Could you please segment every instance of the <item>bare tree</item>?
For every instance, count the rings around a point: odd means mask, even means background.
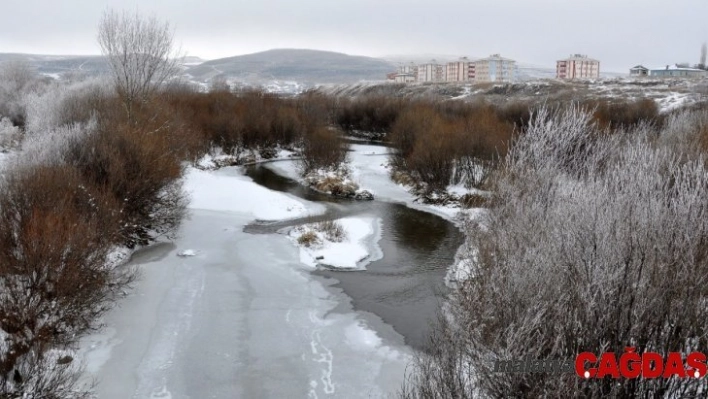
[[[98,41],[112,71],[116,89],[124,104],[128,117],[132,120],[135,103],[144,102],[163,84],[171,78],[175,76],[179,69],[179,52],[175,49],[173,37],[173,30],[168,22],[160,22],[154,16],[147,18],[137,13],[117,12],[110,10],[105,12],[99,26]]]
[[[701,56],[699,64],[699,68],[701,69],[705,69],[707,68],[706,61],[707,63],[708,50],[708,46],[705,42],[702,44],[701,51]]]

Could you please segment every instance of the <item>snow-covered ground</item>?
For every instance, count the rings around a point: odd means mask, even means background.
[[[335,221],[342,228],[343,234],[341,241],[333,241],[327,238],[326,234],[318,231],[316,224],[303,225],[290,231],[289,236],[294,243],[299,246],[301,262],[314,268],[319,265],[333,268],[363,270],[367,264],[380,259],[383,255],[378,243],[381,238],[381,218],[365,217],[351,217],[339,219]],[[309,231],[317,235],[317,241],[307,246],[298,243],[298,238]]]
[[[173,243],[159,244],[136,253],[131,263],[138,267],[141,277],[133,289],[105,318],[105,329],[82,340],[80,353],[86,362],[86,379],[96,378],[98,398],[266,398],[385,397],[399,388],[411,355],[402,338],[375,316],[352,311],[346,296],[309,273],[310,267],[301,263],[297,248],[282,234],[245,234],[242,228],[256,218],[272,220],[321,213],[322,206],[260,187],[241,175],[235,167],[210,172],[191,170],[186,175],[186,187],[191,194],[190,214],[183,223],[179,238]],[[350,227],[354,237],[365,229],[354,219]]]

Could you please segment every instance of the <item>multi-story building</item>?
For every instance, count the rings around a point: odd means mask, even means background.
[[[416,77],[418,82],[442,82],[446,80],[446,75],[445,77],[446,70],[445,66],[437,63],[434,59],[428,63],[419,65],[418,64],[417,71],[417,75]]]
[[[501,82],[506,83],[513,82],[516,76],[516,62],[510,59],[501,57],[499,54],[495,54],[490,57],[478,60],[474,62],[474,70],[470,72],[474,77],[474,81],[477,83],[496,82]]]
[[[404,75],[408,75],[408,74],[416,76],[417,72],[417,66],[415,63],[411,62],[410,63],[404,64],[400,64],[398,68],[398,74]]]
[[[446,81],[451,82],[457,82],[470,81],[474,79],[474,63],[470,61],[467,57],[461,57],[458,61],[450,62],[446,65]]]
[[[557,61],[556,72],[556,77],[559,79],[595,79],[599,78],[600,70],[600,61],[589,58],[587,55],[576,54],[569,56],[569,58]]]

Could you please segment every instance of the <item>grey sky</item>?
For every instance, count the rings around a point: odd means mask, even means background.
[[[102,13],[106,8],[138,10],[171,22],[176,29],[176,38],[188,55],[215,58],[249,53],[275,48],[310,48],[373,56],[397,54],[444,54],[477,57],[498,53],[521,62],[553,67],[555,60],[573,53],[582,53],[601,60],[603,70],[624,72],[636,63],[658,66],[676,62],[698,63],[701,43],[708,40],[708,0],[388,0],[146,0],[142,1],[48,0],[3,0],[3,21],[0,25],[0,52],[14,52],[56,54],[97,54],[96,27]]]

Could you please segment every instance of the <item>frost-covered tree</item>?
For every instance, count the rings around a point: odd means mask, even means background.
[[[13,60],[0,63],[0,117],[4,116],[10,118],[14,125],[23,126],[25,121],[24,97],[38,79],[36,74],[29,64],[29,63],[23,60]]]
[[[173,38],[173,31],[169,23],[160,22],[154,17],[144,17],[137,13],[118,12],[110,10],[104,13],[98,29],[98,41],[111,69],[116,90],[122,100],[129,119],[132,119],[135,105],[146,100],[163,84],[175,75],[179,70],[179,61]]]

